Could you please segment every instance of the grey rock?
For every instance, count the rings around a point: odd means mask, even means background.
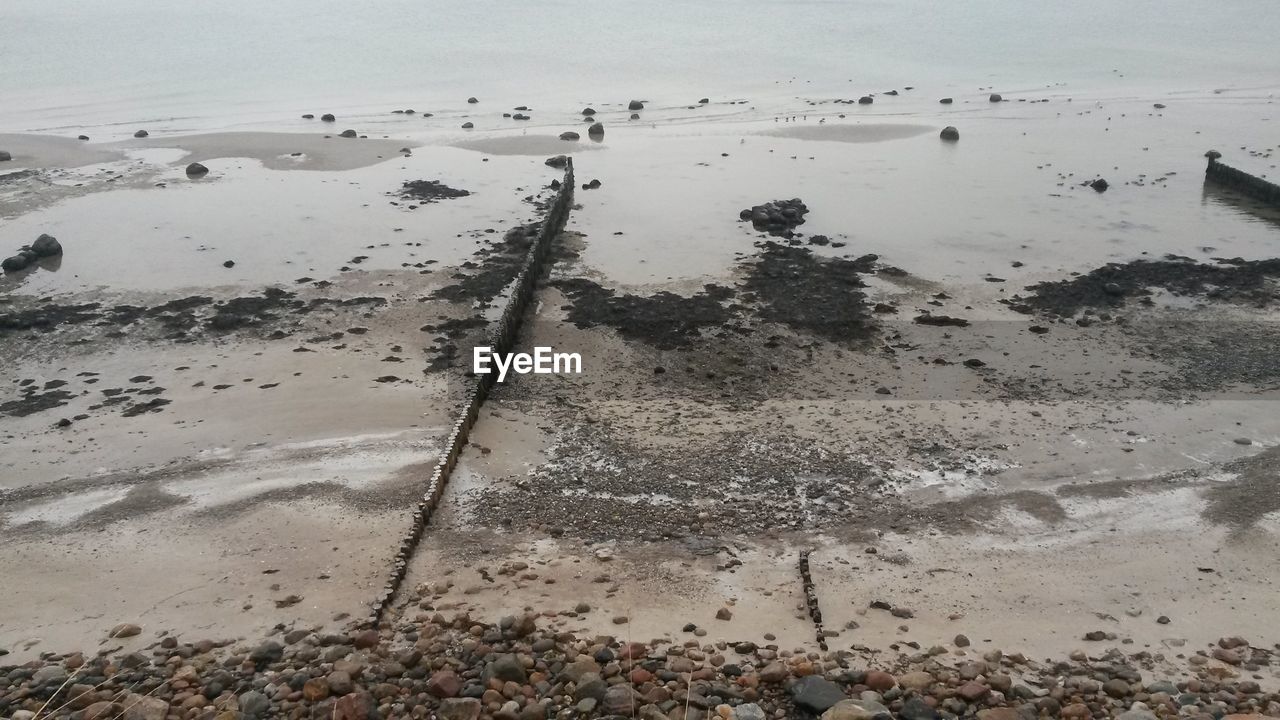
[[[479,699],[467,697],[468,698],[452,698],[442,701],[438,711],[438,717],[442,720],[475,720],[479,717],[481,710],[481,703]]]
[[[568,131],[563,133],[559,136],[561,140],[568,141],[575,141],[580,139],[580,134],[572,131]]]
[[[993,103],[997,103],[1002,101],[1003,99],[1001,95],[997,93],[992,93],[989,97],[989,101]]]
[[[940,132],[940,139],[948,141],[959,141],[959,134],[958,129],[953,126],[947,126]]]
[[[267,663],[279,661],[283,654],[283,647],[278,641],[272,640],[267,640],[260,644],[250,653],[249,658],[256,663]]]
[[[196,162],[188,165],[186,169],[186,174],[190,177],[201,177],[205,175],[209,172],[209,169],[201,163]]]
[[[527,672],[517,655],[508,654],[501,656],[487,666],[484,673],[486,679],[495,678],[505,681],[524,683],[527,679]]]
[[[912,696],[905,701],[898,715],[905,720],[937,720],[938,714],[936,710],[925,703],[923,699],[917,696]]]
[[[591,125],[588,129],[588,135],[595,137],[603,137],[604,133],[604,124],[597,122]]]
[[[68,675],[65,669],[60,666],[53,665],[42,667],[33,674],[31,680],[33,685],[40,686],[48,684],[58,685],[62,683],[67,679]]]
[[[340,137],[347,138],[357,138],[357,132],[351,129],[347,129],[340,133]]]
[[[477,104],[479,100],[475,97],[471,97],[466,101],[470,104]]]
[[[247,692],[239,696],[239,707],[245,718],[255,718],[264,716],[270,709],[270,701],[268,697],[261,692],[255,690]]]
[[[644,109],[644,105],[643,102],[636,100],[631,100],[628,106],[628,110],[632,111],[636,111]]]
[[[811,675],[803,678],[792,685],[790,691],[797,706],[815,714],[821,714],[842,700],[847,699],[840,687],[834,683],[821,677]]]
[[[134,133],[134,138],[145,138],[149,136],[149,132],[145,130],[139,130]]]
[[[7,151],[0,151],[0,162],[11,161],[12,157],[11,153]]]
[[[326,113],[321,116],[321,120],[324,122],[335,122],[336,120],[335,115]]]
[[[944,98],[940,99],[940,104],[951,104],[953,103],[953,99],[949,97]]]
[[[464,123],[461,127],[463,128],[461,129],[471,129],[475,126],[472,122],[469,121]]]

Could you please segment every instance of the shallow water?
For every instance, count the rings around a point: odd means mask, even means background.
[[[456,3],[389,0],[373,8],[328,0],[226,0],[217,4],[79,0],[7,0],[0,4],[0,26],[8,29],[0,46],[1,131],[64,130],[149,121],[185,130],[250,125],[302,113],[400,107],[434,111],[467,109],[465,98],[478,95],[489,109],[548,103],[624,102],[633,97],[691,104],[704,95],[788,97],[803,93],[841,93],[851,96],[910,85],[946,95],[992,87],[1000,91],[1041,88],[1137,93],[1274,86],[1280,61],[1280,6],[1270,0],[1135,0],[1085,0],[1064,4],[995,0],[969,2],[813,0],[655,0],[646,3],[484,0]]]

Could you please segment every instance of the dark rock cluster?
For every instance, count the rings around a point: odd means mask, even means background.
[[[766,231],[774,235],[785,236],[804,222],[804,216],[809,210],[799,198],[794,198],[790,200],[776,200],[740,211],[740,219],[750,221],[757,230]]]
[[[4,259],[0,265],[5,273],[17,272],[26,269],[42,258],[60,256],[64,250],[56,238],[47,234],[41,234],[31,245],[23,247],[14,255]]]

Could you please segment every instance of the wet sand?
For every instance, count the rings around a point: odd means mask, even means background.
[[[871,653],[945,642],[956,634],[1034,655],[1064,655],[1095,629],[1167,656],[1171,677],[1187,669],[1178,654],[1233,633],[1267,645],[1280,507],[1265,481],[1276,473],[1275,309],[1157,291],[1086,325],[1014,309],[1030,285],[1145,257],[1272,259],[1276,225],[1266,212],[1202,186],[1204,149],[1265,146],[1265,101],[1198,95],[1156,112],[1150,98],[1092,99],[1031,93],[994,105],[977,93],[946,107],[919,90],[864,107],[822,99],[773,105],[650,103],[637,122],[620,106],[599,106],[605,141],[558,141],[559,131],[586,131],[575,107],[537,113],[528,127],[467,109],[429,119],[384,115],[342,119],[369,140],[280,133],[166,134],[89,144],[0,136],[37,174],[0,181],[0,246],[13,250],[49,231],[67,248],[60,264],[0,279],[0,314],[100,302],[95,320],[6,333],[0,353],[15,383],[0,403],[53,393],[51,408],[2,417],[0,571],[23,579],[0,602],[0,645],[19,658],[94,642],[116,622],[144,623],[144,637],[190,625],[221,636],[256,636],[277,623],[332,627],[365,614],[452,417],[470,344],[493,313],[492,296],[441,297],[440,289],[484,269],[506,230],[533,217],[532,198],[558,175],[542,159],[572,152],[580,182],[601,179],[601,188],[580,191],[553,270],[520,341],[583,353],[583,376],[517,378],[492,396],[405,584],[454,582],[445,599],[482,617],[589,602],[601,610],[564,626],[615,633],[614,616],[645,638],[672,635],[685,617],[732,640],[772,633],[790,645],[814,640],[796,564],[807,549],[831,646]],[[791,261],[823,274],[875,330],[836,337],[787,308],[756,271],[800,248]],[[754,204],[795,196],[810,207],[798,246],[762,236],[737,217]],[[294,293],[281,307],[220,330],[236,298],[260,298],[267,287]],[[411,179],[435,179],[473,194],[414,207],[395,191]],[[189,317],[148,309],[203,296]],[[535,568],[490,582],[483,575],[505,562]],[[910,620],[867,607],[873,599],[912,608]],[[965,327],[917,324],[919,315],[964,317]],[[194,160],[210,166],[208,178],[189,181],[181,169]],[[124,418],[121,412],[157,397],[171,402]],[[958,144],[937,139],[942,125],[960,127]],[[1104,194],[1083,185],[1101,175],[1112,184]],[[632,313],[609,319],[609,302]],[[457,130],[465,115],[480,133]]]

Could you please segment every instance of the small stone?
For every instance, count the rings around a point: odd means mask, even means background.
[[[149,132],[145,130],[139,130],[134,133],[134,138],[145,138],[149,136]]]
[[[10,152],[6,151],[0,151],[0,162],[6,162],[12,160],[12,156]]]
[[[953,126],[947,126],[940,132],[940,139],[948,141],[958,141],[959,137],[958,129]]]
[[[270,708],[270,699],[264,694],[257,691],[249,691],[239,696],[238,702],[241,711],[246,719],[257,718],[265,715]]]
[[[335,122],[336,120],[335,115],[326,113],[321,116],[321,120],[324,122]]]
[[[632,111],[636,111],[644,109],[644,105],[643,102],[636,100],[631,100],[628,105],[628,110]]]
[[[439,707],[438,716],[440,720],[476,720],[480,715],[482,707],[479,699],[469,697],[465,698],[452,698],[444,700]]]
[[[475,97],[469,97],[467,101],[470,104],[477,104],[479,100]]]
[[[347,138],[350,139],[358,137],[356,131],[352,129],[348,129],[341,132],[339,136],[343,138]]]
[[[1104,178],[1099,178],[1089,183],[1090,187],[1099,193],[1105,192],[1109,188],[1109,184]]]
[[[1003,99],[1001,95],[997,93],[992,93],[989,97],[989,102],[996,103],[1001,102]]]
[[[604,125],[600,122],[594,122],[588,129],[588,135],[592,137],[603,137],[605,130]]]
[[[579,133],[571,131],[568,131],[563,133],[559,136],[561,140],[568,141],[575,141],[580,139]]]
[[[141,633],[141,627],[135,624],[127,623],[122,623],[113,627],[109,633],[109,638],[123,638],[136,636]]]
[[[885,693],[897,685],[897,680],[889,673],[877,670],[874,670],[867,673],[863,683],[872,690],[881,693]]]
[[[873,104],[874,98],[870,96],[863,96],[858,99],[858,103],[862,105],[868,105]]]
[[[947,97],[939,100],[940,104],[952,104],[953,102],[953,98]]]
[[[954,639],[953,642],[954,645],[961,648],[970,646],[970,641],[968,637],[962,634],[957,634]]]
[[[718,620],[728,621],[732,619],[732,615],[731,611],[727,608],[721,607],[717,612],[715,616]]]
[[[205,175],[209,172],[208,168],[202,164],[197,162],[193,162],[186,167],[186,174],[190,177],[201,177]]]
[[[470,129],[474,128],[474,124],[469,121],[462,124],[462,129]]]

